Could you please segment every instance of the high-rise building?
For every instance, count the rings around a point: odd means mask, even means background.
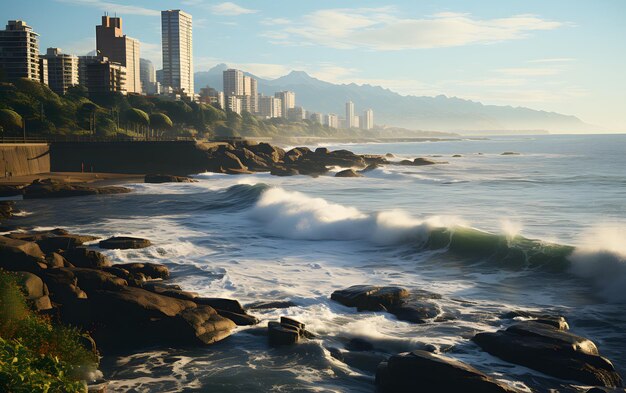
[[[241,96],[228,96],[225,98],[227,110],[240,114],[242,113],[242,103]]]
[[[268,118],[272,118],[281,117],[282,113],[282,102],[279,98],[268,96],[259,96],[259,115]]]
[[[235,69],[228,69],[223,72],[223,90],[226,97],[235,96],[244,96],[244,75],[243,71]]]
[[[115,62],[111,62],[108,58],[100,56],[81,56],[79,59],[79,82],[88,90],[89,94],[99,94],[113,92],[119,92],[126,95],[126,68],[120,64]]]
[[[302,107],[293,107],[295,108],[290,108],[289,107],[287,116],[288,120],[293,121],[301,121],[306,118],[306,112],[304,108]]]
[[[335,114],[328,114],[325,118],[325,125],[326,125],[331,128],[339,128],[339,117]]]
[[[117,63],[126,68],[126,84],[127,92],[132,93],[141,93],[140,58],[140,45],[138,40],[129,37],[123,34],[122,25],[122,19],[118,17],[110,17],[106,15],[102,17],[102,24],[96,27],[96,44],[97,50],[101,56],[107,57],[112,63]]]
[[[320,124],[323,124],[323,117],[321,113],[312,113],[309,118],[312,122]]]
[[[254,78],[248,76],[244,76],[244,90],[243,95],[250,97],[247,99],[249,102],[249,107],[248,111],[252,113],[258,113],[258,81]]]
[[[193,99],[194,95],[193,47],[192,28],[192,16],[180,10],[167,10],[161,12],[162,36],[163,76],[163,86],[172,88],[173,90]]]
[[[140,61],[140,79],[143,93],[149,95],[159,94],[159,86],[156,79],[156,72],[155,68],[153,64],[150,60],[141,58]]]
[[[295,107],[295,93],[291,91],[283,91],[281,92],[276,92],[274,97],[281,100],[282,107],[281,108],[281,116],[287,118],[289,109]]]
[[[24,21],[18,20],[9,20],[5,30],[0,30],[0,78],[5,78],[10,81],[16,80],[20,78],[26,78],[40,82],[40,72],[39,49],[38,34],[33,31],[32,27],[28,26]]]
[[[48,84],[51,90],[60,95],[64,95],[70,87],[74,86],[79,84],[78,56],[62,53],[60,48],[48,48],[46,54],[41,57],[47,61],[47,70]]]
[[[48,85],[48,63],[47,59],[43,56],[40,56],[39,63],[40,82],[43,84]]]
[[[371,130],[374,126],[374,114],[372,109],[367,109],[363,114],[361,118],[360,125],[361,128],[365,130]]]
[[[215,89],[211,87],[207,86],[208,87],[201,88],[199,96],[200,102],[211,105],[217,107],[221,109],[226,109],[225,102],[225,98],[224,93]]]
[[[350,128],[355,127],[354,120],[354,114],[355,110],[353,101],[348,101],[346,104],[346,109],[345,114],[346,112],[345,121],[345,128]]]
[[[356,114],[353,118],[352,127],[357,128],[361,127],[360,126],[360,117],[357,115]]]

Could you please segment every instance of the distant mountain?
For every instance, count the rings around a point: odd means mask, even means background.
[[[593,128],[576,117],[521,107],[486,105],[479,102],[441,95],[436,97],[418,96],[404,96],[379,86],[348,84],[335,84],[319,80],[302,71],[293,71],[289,74],[273,80],[267,80],[254,76],[258,81],[260,93],[270,95],[277,91],[290,90],[296,92],[296,100],[299,105],[310,111],[326,113],[335,113],[343,117],[345,110],[345,103],[350,100],[354,102],[358,115],[368,108],[373,108],[375,115],[375,123],[421,130],[452,131],[499,130],[543,130],[576,132],[591,131]],[[224,64],[220,64],[208,71],[195,73],[195,85],[197,90],[207,85],[223,91],[222,72],[229,67]]]

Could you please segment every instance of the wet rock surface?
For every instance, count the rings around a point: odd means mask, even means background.
[[[192,183],[197,181],[189,177],[184,176],[180,176],[165,174],[149,174],[145,175],[144,182],[147,183],[159,184],[164,183]]]
[[[601,356],[596,345],[591,340],[557,328],[549,324],[530,321],[517,323],[505,329],[494,332],[479,333],[473,339],[483,350],[506,361],[524,366],[558,378],[576,381],[586,384],[609,387],[622,387],[622,379],[609,360]]]
[[[150,240],[139,238],[133,237],[119,236],[117,237],[112,237],[108,239],[99,242],[99,247],[105,249],[136,249],[145,248],[151,246],[152,244]]]
[[[23,195],[24,199],[55,198],[80,196],[97,195],[120,194],[132,192],[129,188],[114,186],[97,187],[91,186],[67,183],[50,179],[36,180],[29,185],[23,188]]]
[[[385,311],[394,315],[400,320],[419,324],[428,322],[442,313],[441,309],[432,300],[441,298],[439,295],[425,291],[409,291],[400,287],[385,287],[366,285],[356,285],[345,289],[332,292],[331,299],[349,307],[356,307],[358,311]]]

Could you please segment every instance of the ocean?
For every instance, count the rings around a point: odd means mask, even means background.
[[[509,310],[553,312],[567,316],[572,332],[592,339],[623,375],[626,369],[626,167],[626,135],[544,135],[433,142],[352,144],[327,146],[365,154],[394,154],[390,160],[425,157],[448,164],[416,167],[390,165],[369,172],[362,178],[348,178],[293,176],[196,174],[197,184],[132,184],[133,194],[23,201],[19,207],[34,214],[21,221],[42,227],[62,227],[78,233],[102,236],[127,235],[149,238],[155,246],[141,250],[106,251],[116,262],[143,261],[164,263],[172,270],[173,282],[206,296],[237,298],[244,304],[259,301],[290,300],[298,306],[286,309],[254,311],[263,325],[284,315],[299,319],[318,337],[290,347],[270,348],[257,327],[240,328],[229,338],[212,346],[187,349],[154,349],[143,353],[105,357],[101,365],[112,391],[155,392],[374,392],[373,379],[378,362],[391,354],[427,347],[446,353],[520,389],[576,391],[574,386],[523,367],[511,365],[480,350],[470,339],[476,332],[497,330],[506,323],[499,316]],[[418,325],[400,321],[387,313],[359,312],[329,300],[331,292],[356,284],[395,285],[442,294],[436,302],[452,319]],[[548,254],[575,247],[564,262],[548,258],[510,260],[473,252],[472,243],[504,241],[531,253]],[[367,339],[377,350],[357,355],[348,365],[331,357],[329,348],[343,348],[353,338]],[[452,242],[449,247],[427,247],[428,237],[439,228],[446,228]]]

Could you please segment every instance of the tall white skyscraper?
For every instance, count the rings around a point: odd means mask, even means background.
[[[369,109],[364,112],[360,122],[360,127],[365,130],[371,130],[374,126],[374,114],[372,109]]]
[[[351,128],[355,126],[354,121],[354,102],[350,101],[346,103],[346,114],[345,127],[347,128]]]
[[[244,75],[243,71],[235,69],[230,69],[223,71],[223,85],[224,93],[226,97],[235,96],[243,96],[245,91],[244,82]]]
[[[163,75],[163,86],[169,87],[190,97],[194,96],[193,44],[192,35],[192,16],[180,10],[166,10],[161,12],[162,35]]]
[[[281,116],[285,118],[288,117],[289,109],[295,108],[296,99],[295,97],[295,93],[291,91],[283,91],[281,92],[275,92],[275,98],[281,99]]]
[[[27,78],[33,80],[40,80],[39,41],[38,34],[33,31],[32,27],[28,26],[24,21],[18,20],[9,20],[5,30],[0,30],[0,71],[7,79],[12,81],[21,78]]]

